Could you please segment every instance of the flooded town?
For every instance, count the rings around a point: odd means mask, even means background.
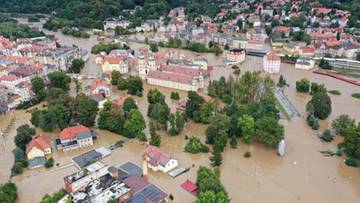
[[[64,9],[51,12],[34,10],[39,16],[28,14],[24,15],[7,4],[0,8],[0,55],[0,202],[184,202],[360,202],[360,170],[358,166],[360,150],[360,57],[359,28],[348,23],[355,14],[341,7],[329,8],[322,4],[311,9],[303,9],[302,1],[224,1],[218,6],[219,12],[212,14],[193,14],[199,5],[173,5],[159,19],[152,16],[139,25],[133,26],[132,16],[151,8],[146,4],[123,13],[122,17],[114,16],[101,22],[102,28],[72,25],[50,30],[64,19]],[[31,36],[23,36],[15,32],[6,35],[4,22],[34,30]],[[309,11],[307,26],[294,25]],[[294,39],[297,31],[310,37],[310,41]],[[16,197],[12,194],[7,187],[15,187]],[[215,9],[205,7],[205,13]],[[209,5],[218,5],[212,1]]]

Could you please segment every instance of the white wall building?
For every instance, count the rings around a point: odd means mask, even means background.
[[[263,58],[263,69],[266,73],[275,74],[280,72],[281,61],[280,57],[275,54],[270,52],[271,53],[266,54]]]

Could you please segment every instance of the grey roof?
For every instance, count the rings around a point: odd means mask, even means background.
[[[98,159],[102,158],[102,154],[94,150],[90,150],[92,151],[87,152],[76,157],[72,158],[72,160],[79,168],[83,168],[91,164],[95,161],[100,160]]]
[[[134,194],[130,199],[125,202],[128,203],[148,203],[150,202],[155,203],[159,203],[164,201],[164,200],[167,196],[168,195],[156,186],[152,184],[147,184],[146,186],[139,191]]]
[[[130,176],[141,176],[143,175],[142,170],[142,168],[141,168],[135,164],[131,162],[126,162],[128,163],[123,164],[118,167],[119,169],[125,172]]]
[[[77,140],[91,138],[93,137],[92,133],[90,131],[88,132],[84,132],[77,134]]]
[[[36,157],[30,160],[28,160],[28,168],[35,168],[44,166],[46,162],[46,158],[44,157]]]
[[[103,100],[106,99],[100,94],[95,94],[97,95],[92,95],[90,96],[92,100],[93,100],[98,103]]]

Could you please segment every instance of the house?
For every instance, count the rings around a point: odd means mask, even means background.
[[[109,86],[106,82],[106,81],[99,79],[97,79],[91,83],[90,88],[90,94],[92,95],[96,95],[101,94],[105,97],[109,97],[111,93],[110,87]]]
[[[113,29],[115,29],[117,27],[127,28],[130,24],[130,21],[126,20],[122,20],[118,18],[109,18],[111,19],[107,19],[103,22],[104,26],[104,30]]]
[[[232,49],[228,51],[227,51],[225,55],[225,59],[227,64],[230,64],[241,63],[245,61],[246,51],[243,49]]]
[[[28,160],[30,160],[36,157],[44,157],[52,153],[51,146],[51,138],[49,135],[45,134],[40,134],[32,139],[26,146],[26,152]]]
[[[122,56],[117,56],[115,57],[105,57],[103,60],[102,70],[106,73],[107,72],[117,71],[121,73],[121,74],[125,74],[129,72],[129,68],[127,62],[127,58]]]
[[[49,135],[45,134],[40,134],[40,135],[33,138],[26,146],[26,153],[28,161],[28,167],[30,168],[34,168],[41,167],[45,164],[46,160],[46,156],[52,153],[51,144],[51,138]]]
[[[305,58],[301,57],[297,59],[295,66],[296,69],[311,70],[313,67],[314,69],[315,62],[316,61],[310,58]]]
[[[153,146],[149,145],[145,150],[145,157],[147,162],[147,166],[153,170],[154,171],[160,171],[164,173],[166,173],[171,170],[178,166],[178,161],[167,154],[161,151],[160,148]]]
[[[93,140],[96,135],[88,128],[83,125],[76,125],[78,126],[69,127],[62,130],[59,135],[59,139],[56,142],[57,149],[65,151],[68,151],[80,148],[88,147],[93,145]]]
[[[265,44],[264,40],[258,40],[254,39],[256,40],[248,40],[246,49],[249,50],[258,50],[260,51],[264,49],[265,48]]]
[[[311,47],[301,47],[299,53],[300,56],[314,56],[315,54],[315,49]]]
[[[273,53],[269,52],[263,58],[263,70],[267,73],[273,74],[275,73],[279,73],[280,71],[281,61],[280,57]]]

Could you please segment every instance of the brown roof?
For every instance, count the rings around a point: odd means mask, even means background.
[[[31,140],[30,143],[27,144],[26,149],[26,153],[29,153],[33,147],[35,147],[41,150],[45,150],[46,148],[50,148],[51,144],[51,137],[49,135],[45,134],[40,134],[40,135]]]

